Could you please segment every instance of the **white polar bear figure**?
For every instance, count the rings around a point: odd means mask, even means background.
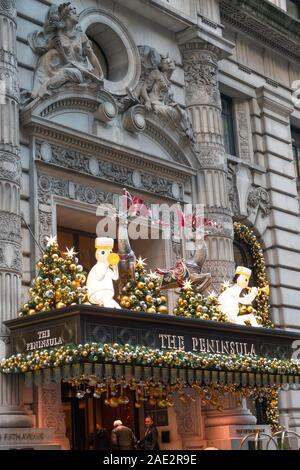
[[[87,280],[88,298],[90,303],[109,308],[121,309],[120,305],[113,298],[115,293],[114,291],[113,280],[119,280],[119,269],[118,271],[119,256],[112,252],[114,242],[113,238],[103,237],[101,238],[97,238],[95,242],[96,253],[95,255],[97,263],[91,270],[88,276]]]
[[[260,327],[254,315],[252,314],[239,315],[239,304],[251,306],[258,293],[258,288],[251,288],[248,295],[241,297],[240,294],[245,289],[249,289],[248,286],[252,271],[247,268],[239,266],[236,271],[234,285],[226,289],[218,298],[220,309],[226,316],[228,321],[236,324],[245,325],[245,321],[250,322],[253,327]]]

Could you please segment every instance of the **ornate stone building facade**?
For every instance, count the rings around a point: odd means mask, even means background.
[[[9,347],[9,336],[1,322],[16,317],[20,303],[26,299],[29,284],[35,273],[35,264],[48,236],[61,233],[70,240],[75,231],[94,235],[97,222],[96,212],[99,205],[113,203],[125,186],[151,203],[193,203],[204,204],[207,215],[217,221],[220,227],[209,236],[205,272],[211,272],[215,290],[226,279],[232,279],[239,248],[234,242],[233,221],[240,221],[253,228],[264,248],[271,290],[272,319],[277,327],[299,331],[300,275],[300,217],[295,146],[294,134],[300,133],[300,102],[296,99],[300,81],[300,58],[299,20],[286,0],[117,0],[72,1],[72,7],[57,0],[0,0],[0,133],[0,349],[4,355]],[[29,390],[22,394],[22,387],[0,376],[0,427],[29,427],[36,415],[35,426],[56,428],[53,441],[66,447],[59,386],[39,390],[40,400]],[[178,447],[194,448],[212,440],[212,429],[227,424],[254,424],[255,420],[248,410],[228,401],[228,408],[218,417],[208,410],[187,411],[179,401],[170,415],[179,425],[174,441]],[[157,265],[170,266],[181,253],[178,243],[166,240],[154,245],[134,246]],[[300,432],[300,392],[290,390],[282,393],[280,406],[282,423]],[[50,408],[53,415],[46,424]]]

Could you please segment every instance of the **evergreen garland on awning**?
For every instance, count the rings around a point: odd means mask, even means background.
[[[138,346],[114,344],[88,343],[84,345],[66,345],[56,348],[36,351],[26,354],[18,354],[2,360],[0,364],[0,371],[4,373],[21,373],[41,370],[49,368],[56,368],[81,363],[120,364],[154,367],[202,370],[214,370],[218,371],[256,373],[277,375],[300,376],[300,362],[284,359],[258,357],[256,356],[228,355],[205,353],[197,353],[178,350],[166,350],[152,349],[145,346]]]

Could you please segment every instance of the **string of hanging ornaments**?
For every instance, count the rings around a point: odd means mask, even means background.
[[[84,345],[71,345],[24,354],[17,354],[1,361],[0,366],[0,371],[7,374],[18,373],[35,372],[47,369],[56,369],[68,365],[92,363],[129,365],[164,368],[203,370],[250,372],[261,371],[259,373],[300,375],[300,365],[295,361],[236,355],[227,356],[218,354],[196,353],[181,351],[163,351],[142,346],[133,346],[129,345],[88,343]],[[189,395],[187,387],[197,391],[202,401],[222,411],[222,397],[229,393],[260,400],[266,400],[266,417],[274,430],[278,424],[278,395],[281,385],[266,386],[231,384],[221,384],[213,382],[206,384],[193,380],[188,383],[183,379],[178,378],[177,373],[172,379],[172,372],[167,383],[158,378],[150,377],[146,379],[122,376],[117,378],[105,377],[100,378],[93,375],[85,375],[65,380],[74,387],[76,397],[80,399],[88,395],[100,398],[105,392],[105,404],[113,408],[127,403],[128,399],[125,392],[129,390],[135,391],[135,402],[137,408],[144,401],[154,404],[162,408],[174,407],[174,392],[181,396]],[[189,396],[181,399],[190,400]]]

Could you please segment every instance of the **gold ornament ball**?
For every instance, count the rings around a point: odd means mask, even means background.
[[[153,307],[151,307],[147,309],[147,313],[156,313],[156,309]]]
[[[152,406],[156,406],[157,402],[157,400],[155,398],[151,397],[150,397],[148,401],[148,403]]]
[[[159,400],[157,404],[159,408],[165,408],[167,407],[167,403],[166,400],[162,399],[163,400]]]
[[[154,285],[153,281],[151,281],[148,283],[148,287],[150,290],[154,288],[155,287],[155,283]]]
[[[126,302],[125,303],[125,308],[128,309],[129,309],[131,305],[130,301]]]
[[[143,282],[138,282],[137,285],[138,290],[139,289],[143,289],[145,287],[145,283]]]
[[[163,296],[160,297],[160,299],[162,303],[166,303],[167,301],[167,297],[163,295]]]
[[[70,264],[69,268],[71,271],[75,271],[76,269],[76,265],[72,263],[73,264]]]
[[[118,399],[118,403],[121,405],[126,405],[128,402],[128,398],[123,396],[120,396]]]
[[[150,295],[148,295],[145,297],[145,301],[148,303],[152,303],[153,299],[154,298]]]
[[[32,309],[30,309],[28,313],[30,315],[34,315],[36,312],[36,310]]]
[[[59,309],[66,307],[66,304],[62,303],[64,302],[59,302],[56,304],[56,308]]]
[[[115,408],[119,406],[119,399],[116,397],[112,397],[109,401],[109,405],[111,408]]]
[[[168,314],[168,310],[167,306],[161,305],[160,307],[159,305],[158,312],[161,314]]]
[[[53,261],[57,261],[59,258],[58,254],[54,253],[52,256]]]

